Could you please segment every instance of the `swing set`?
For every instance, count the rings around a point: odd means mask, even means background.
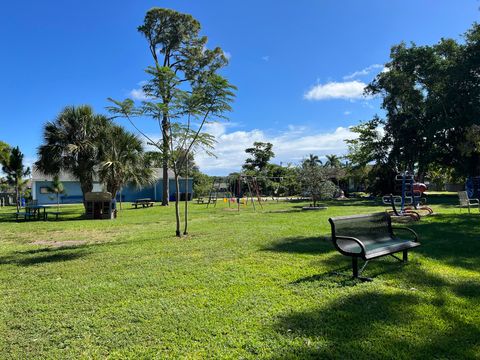
[[[207,209],[212,203],[214,208],[221,197],[224,203],[228,203],[229,208],[236,203],[238,213],[240,210],[242,204],[245,208],[250,201],[254,211],[256,211],[255,199],[257,202],[261,209],[263,209],[262,201],[261,189],[259,183],[259,179],[263,180],[267,179],[276,182],[276,186],[273,192],[274,194],[278,194],[282,177],[259,177],[250,175],[240,174],[239,175],[226,177],[216,177],[213,179],[208,201],[207,204]]]

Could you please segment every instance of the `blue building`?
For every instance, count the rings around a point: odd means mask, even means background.
[[[117,195],[117,199],[128,202],[143,198],[149,198],[155,201],[162,201],[163,187],[163,174],[162,169],[154,169],[156,180],[154,184],[139,189],[132,186],[125,186]],[[55,195],[49,191],[53,177],[44,174],[35,169],[32,171],[32,198],[40,204],[55,204],[57,200]],[[69,173],[60,173],[59,178],[63,185],[65,190],[65,194],[60,194],[60,204],[67,204],[82,203],[83,196],[79,181]],[[193,179],[188,179],[188,187],[185,183],[185,179],[181,178],[180,185],[181,200],[185,199],[185,194],[188,192],[190,199],[192,195]],[[169,170],[169,200],[175,200],[175,184],[173,172]],[[104,185],[94,178],[93,192],[104,191]]]

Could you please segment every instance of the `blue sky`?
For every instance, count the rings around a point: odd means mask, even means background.
[[[144,68],[152,63],[146,42],[136,30],[148,9],[154,6],[166,7],[190,13],[202,23],[202,34],[209,36],[209,47],[221,46],[230,58],[230,64],[222,73],[239,88],[229,123],[211,125],[207,130],[218,136],[217,159],[197,156],[202,169],[211,174],[225,174],[238,168],[244,160],[243,150],[255,140],[273,141],[277,163],[295,162],[312,152],[319,155],[345,153],[344,138],[351,136],[347,127],[369,119],[376,113],[381,113],[378,100],[360,98],[361,89],[383,66],[388,59],[390,47],[402,41],[429,44],[435,43],[442,37],[459,38],[480,16],[478,0],[451,1],[447,0],[297,1],[230,1],[204,0],[176,1],[108,0],[32,1],[4,2],[0,14],[0,38],[3,48],[0,64],[1,85],[0,92],[0,139],[21,148],[29,163],[35,159],[36,148],[40,145],[43,123],[53,120],[65,105],[91,104],[97,112],[105,112],[108,97],[120,99],[137,94],[138,84],[146,78]],[[139,125],[148,133],[155,134],[156,128],[149,120],[142,120]]]

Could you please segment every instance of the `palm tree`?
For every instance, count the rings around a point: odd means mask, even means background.
[[[310,166],[314,166],[321,165],[322,163],[322,162],[317,155],[309,154],[309,158],[305,159],[303,161],[305,165]]]
[[[327,161],[326,161],[324,166],[327,167],[338,168],[342,166],[342,164],[339,157],[334,154],[330,155],[326,155]]]
[[[53,178],[51,185],[48,189],[50,192],[56,194],[57,206],[57,212],[59,212],[59,198],[60,194],[65,194],[64,186],[62,182],[59,180],[59,176],[57,175],[56,174]]]
[[[34,164],[39,170],[48,175],[57,175],[62,171],[70,172],[73,176],[79,180],[84,198],[86,193],[92,191],[95,172],[98,164],[98,150],[99,132],[112,122],[104,116],[95,114],[90,106],[86,105],[77,106],[67,106],[57,117],[53,122],[48,122],[44,128],[44,144],[39,147],[38,152],[38,161]]]
[[[21,189],[25,186],[27,182],[24,178],[30,174],[30,168],[24,166],[23,161],[24,156],[18,147],[16,147],[11,149],[9,155],[2,160],[2,170],[6,175],[7,182],[10,186],[14,187],[16,195],[16,204],[17,212],[19,211],[20,203],[20,193]]]
[[[153,169],[149,167],[147,156],[143,149],[142,143],[137,136],[127,131],[122,127],[115,125],[111,125],[104,129],[99,151],[99,161],[100,159],[99,174],[100,180],[104,183],[107,190],[112,195],[112,199],[116,198],[117,194],[123,186],[129,184],[138,187],[153,183],[154,182]]]

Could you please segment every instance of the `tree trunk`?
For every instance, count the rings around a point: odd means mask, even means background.
[[[168,132],[169,131],[168,126],[169,126],[168,121],[168,115],[164,113],[162,121],[162,144],[163,152],[162,156],[163,176],[162,202],[162,206],[169,206],[169,178],[168,174],[169,152],[170,146]]]
[[[93,189],[93,181],[89,179],[81,181],[81,186],[83,202],[85,210],[86,211],[85,195],[87,192],[91,192]]]
[[[20,209],[20,200],[19,191],[18,180],[17,180],[15,188],[16,194],[16,209],[18,213]]]
[[[176,196],[175,197],[175,205],[176,225],[176,235],[177,237],[181,237],[180,225],[179,200],[180,195],[179,182],[179,177],[178,173],[175,173],[175,183],[176,187],[175,192]]]
[[[184,230],[183,234],[186,235],[188,234],[188,198],[189,194],[188,177],[188,161],[187,159],[185,182],[185,199],[184,218]],[[188,153],[187,156],[188,158]]]
[[[57,197],[57,212],[59,212],[59,192],[56,193]]]

